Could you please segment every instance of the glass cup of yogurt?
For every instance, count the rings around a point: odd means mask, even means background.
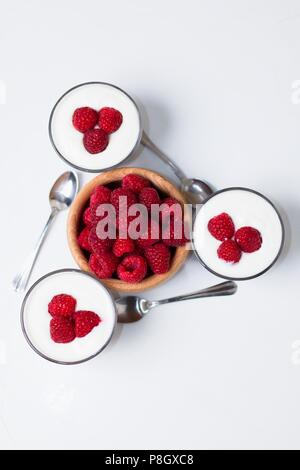
[[[64,269],[47,274],[36,282],[27,293],[21,308],[21,323],[23,332],[28,343],[35,352],[48,361],[63,365],[73,365],[85,362],[97,356],[109,343],[113,335],[117,319],[117,314],[114,301],[109,291],[93,275],[74,269]],[[76,310],[87,310],[95,312],[100,316],[101,322],[85,337],[76,339],[66,344],[59,344],[53,341],[50,334],[50,322],[52,318],[48,311],[48,304],[54,296],[62,293],[70,295],[77,300]]]
[[[123,90],[113,85],[102,82],[89,82],[75,86],[62,95],[55,105],[51,113],[49,123],[49,134],[52,145],[59,156],[70,165],[78,170],[98,173],[104,170],[112,168],[128,159],[134,152],[140,143],[142,136],[142,129],[140,112],[134,100]],[[82,143],[83,135],[74,128],[72,122],[72,117],[75,110],[82,107],[89,107],[98,111],[103,108],[108,107],[116,109],[122,114],[123,120],[119,129],[115,132],[109,135],[109,143],[103,152],[92,155],[86,151]]]
[[[212,273],[220,277],[231,280],[246,280],[255,278],[267,272],[278,260],[284,244],[284,226],[280,214],[270,200],[258,192],[250,189],[239,187],[233,187],[216,192],[201,206],[195,217],[193,227],[193,248],[202,265]],[[252,253],[241,251],[241,259],[237,262],[226,262],[218,256],[218,250],[222,242],[211,235],[207,225],[213,218],[224,213],[230,216],[233,222],[235,233],[242,227],[251,227],[258,231],[261,237],[261,247]],[[231,238],[235,242],[235,234]]]

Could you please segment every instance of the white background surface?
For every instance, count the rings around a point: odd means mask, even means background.
[[[300,96],[292,88],[300,78],[300,2],[295,0],[192,0],[73,1],[2,0],[0,19],[0,78],[7,88],[5,104],[0,105],[1,224],[0,369],[0,448],[161,448],[300,448],[299,428],[300,408],[300,358],[295,341],[300,340],[299,285],[300,213],[299,187],[300,175]],[[192,176],[198,176],[213,183],[216,188],[243,185],[262,191],[281,208],[287,227],[287,242],[284,254],[274,269],[263,277],[240,285],[239,293],[233,298],[197,300],[158,309],[143,321],[119,330],[113,344],[98,358],[82,366],[66,368],[47,363],[29,349],[20,330],[19,309],[23,297],[12,292],[10,281],[31,248],[48,214],[47,193],[53,179],[67,168],[56,156],[48,141],[47,124],[51,107],[62,92],[75,84],[91,80],[102,80],[117,84],[143,103],[145,126],[154,140]],[[54,269],[75,266],[67,247],[65,232],[66,213],[56,223],[44,248],[31,281]],[[181,273],[166,285],[147,294],[150,299],[187,292],[218,282],[217,278],[204,270],[195,259],[190,259]],[[143,150],[131,164],[167,171],[148,151]]]

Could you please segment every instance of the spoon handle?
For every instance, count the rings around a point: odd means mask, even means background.
[[[143,145],[150,150],[159,158],[165,163],[170,166],[173,171],[180,181],[183,181],[185,178],[185,176],[181,169],[164,153],[155,145],[147,135],[144,131],[142,135],[141,144]]]
[[[189,294],[183,295],[178,296],[167,299],[159,300],[161,301],[152,302],[151,308],[159,305],[166,304],[179,301],[209,297],[220,296],[232,295],[236,293],[237,289],[237,284],[231,281],[228,281],[221,283],[199,291],[194,292]]]
[[[51,212],[50,216],[40,236],[34,249],[28,258],[22,270],[17,274],[13,280],[13,287],[16,292],[21,292],[25,290],[32,271],[42,245],[44,241],[52,222],[58,211],[54,208]]]

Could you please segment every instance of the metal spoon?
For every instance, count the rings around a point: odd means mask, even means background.
[[[17,274],[13,280],[13,286],[16,292],[20,292],[25,290],[36,260],[49,229],[55,217],[59,212],[68,208],[73,201],[77,193],[79,184],[77,174],[69,171],[61,175],[54,184],[49,195],[49,200],[51,208],[50,216],[33,251],[28,258],[22,270]]]
[[[160,305],[186,300],[208,297],[231,295],[235,294],[237,290],[237,284],[231,281],[227,281],[220,284],[195,292],[190,294],[182,295],[158,301],[151,301],[135,296],[129,296],[117,299],[116,302],[118,313],[118,323],[129,323],[137,321],[143,318],[151,309]]]
[[[188,201],[193,204],[203,204],[208,197],[212,195],[213,191],[211,187],[206,183],[198,179],[192,178],[187,178],[180,168],[165,154],[155,145],[147,135],[143,132],[142,136],[141,143],[155,154],[159,158],[164,162],[171,167],[175,174],[181,182],[181,190],[185,195]]]

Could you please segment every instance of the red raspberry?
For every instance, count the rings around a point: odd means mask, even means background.
[[[217,251],[218,255],[219,258],[229,263],[236,263],[240,261],[241,257],[242,254],[240,249],[236,242],[233,240],[229,239],[222,242],[220,246]]]
[[[83,222],[85,226],[91,228],[93,224],[91,216],[91,208],[89,207],[87,207],[84,212],[82,218]]]
[[[127,227],[127,233],[129,238],[136,240],[140,233],[142,229],[148,226],[149,215],[146,207],[141,205],[137,203],[131,206],[128,210],[128,214],[122,212],[118,216],[118,226],[120,233],[120,235],[124,238],[126,231],[126,225]],[[129,213],[135,215],[128,215]]]
[[[120,257],[127,253],[131,253],[135,250],[135,246],[134,241],[129,238],[125,239],[122,239],[118,238],[114,243],[113,248],[113,252],[115,256]]]
[[[176,221],[173,219],[171,219],[170,224],[166,225],[163,229],[162,234],[162,242],[168,246],[176,247],[183,246],[189,241],[185,236],[185,224],[180,221]]]
[[[54,296],[51,301],[48,305],[48,311],[53,317],[56,316],[63,316],[65,317],[72,316],[75,311],[76,307],[76,299],[69,295],[65,294],[60,294],[55,296]]]
[[[111,212],[111,210],[107,210],[107,206],[106,208],[102,207],[103,205],[104,204],[99,204],[97,205],[93,205],[91,206],[90,217],[92,225],[92,228],[97,225],[98,222],[104,219],[105,219],[111,223],[117,224],[116,223],[116,214],[114,218]],[[114,209],[112,206],[112,211],[114,211]]]
[[[78,237],[78,243],[81,248],[85,250],[91,252],[92,250],[89,241],[90,229],[87,227],[85,227],[81,232]]]
[[[118,263],[118,259],[112,252],[106,252],[100,255],[92,254],[89,261],[89,265],[91,269],[96,275],[99,279],[106,279],[111,278],[117,267]]]
[[[182,207],[179,201],[174,198],[170,197],[169,197],[162,200],[161,205],[161,219],[163,223],[166,221],[173,219],[173,218],[177,220],[182,220],[183,218],[183,212]],[[167,206],[163,207],[162,205],[164,204]]]
[[[97,225],[90,230],[89,239],[88,239],[91,249],[95,254],[99,255],[109,251],[112,247],[114,241],[108,238],[104,239],[100,239],[97,234]]]
[[[137,202],[136,196],[131,190],[122,188],[117,188],[112,192],[111,199],[112,204],[115,208],[117,216],[117,226],[123,235],[124,229],[121,228],[127,225],[127,229],[130,222],[136,218],[136,216],[128,216],[128,211],[131,206]]]
[[[90,200],[90,205],[93,206],[97,206],[101,204],[106,204],[110,203],[111,197],[111,190],[107,187],[102,185],[98,185],[94,190],[91,195]]]
[[[170,267],[170,259],[171,257],[169,248],[163,243],[159,242],[152,246],[146,248],[144,252],[149,265],[151,269],[154,274],[162,274],[168,272]]]
[[[215,217],[210,220],[208,224],[208,229],[212,236],[218,240],[221,241],[232,238],[234,235],[235,229],[234,224],[230,216],[226,213],[221,213]]]
[[[119,265],[117,269],[117,273],[119,278],[124,281],[129,283],[133,283],[140,282],[144,279],[147,273],[147,265],[146,261],[142,256],[136,255],[127,255]]]
[[[245,226],[237,230],[235,236],[235,240],[243,252],[250,253],[254,252],[260,249],[262,244],[262,238],[261,234],[258,230],[254,228],[249,226]]]
[[[120,111],[110,107],[103,107],[99,112],[99,127],[109,134],[114,132],[118,130],[120,127],[123,121],[123,117]]]
[[[136,241],[137,246],[143,249],[149,246],[151,246],[155,243],[159,241],[160,237],[160,228],[156,221],[153,220],[149,222],[148,228]]]
[[[122,188],[118,188],[114,190],[113,189],[111,196],[111,202],[114,206],[118,212],[122,209],[126,210],[125,209],[126,206],[125,202],[127,202],[127,208],[130,208],[129,207],[137,202],[137,198],[133,191],[129,189]],[[123,198],[127,198],[125,199],[123,201]]]
[[[75,333],[77,338],[81,338],[86,336],[96,327],[100,324],[101,320],[99,316],[95,313],[91,311],[77,311],[74,315],[73,317],[75,321]]]
[[[85,132],[83,139],[83,144],[86,150],[91,154],[97,154],[103,152],[106,148],[108,144],[108,134],[101,129],[95,128],[97,129],[92,129]]]
[[[130,254],[132,255],[136,255],[145,257],[144,256],[144,250],[136,244],[135,247],[135,249],[133,253]]]
[[[139,175],[135,174],[128,174],[123,178],[122,183],[122,187],[126,189],[129,189],[135,193],[140,193],[141,190],[146,187],[150,187],[151,185],[150,181],[147,179]]]
[[[51,320],[50,325],[50,333],[52,340],[56,343],[63,343],[63,344],[72,342],[75,338],[75,333],[74,322],[72,318],[68,318],[60,316],[56,316]]]
[[[148,210],[151,210],[151,205],[154,204],[160,204],[160,198],[158,193],[156,189],[147,187],[143,189],[142,189],[140,193],[139,194],[139,202],[147,207]]]
[[[120,237],[124,238],[122,239],[133,238],[130,234],[131,230],[135,230],[134,229],[131,224],[138,216],[139,218],[139,214],[132,216],[127,215],[129,214],[124,213],[117,215],[117,228],[119,232]]]
[[[74,126],[76,130],[83,133],[94,128],[98,121],[98,115],[97,111],[89,107],[83,107],[75,110],[73,114],[72,121]]]

